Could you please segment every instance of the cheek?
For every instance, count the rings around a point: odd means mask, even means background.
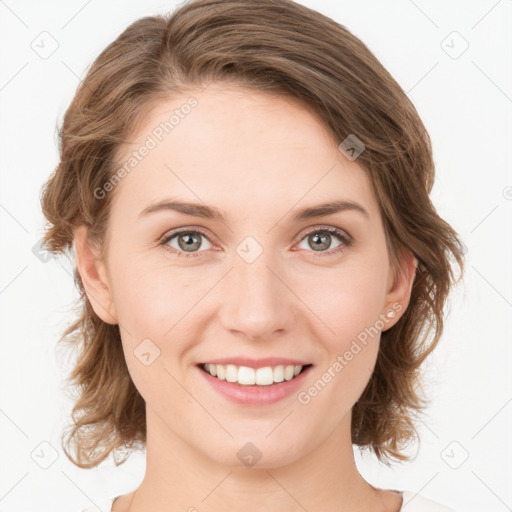
[[[166,368],[170,371],[176,370],[178,366],[189,364],[189,353],[201,336],[204,321],[214,309],[208,297],[218,278],[198,266],[186,268],[171,267],[171,263],[159,261],[152,265],[147,258],[135,258],[131,261],[125,260],[125,270],[113,276],[114,299],[119,320],[122,326],[121,333],[126,362],[133,379],[143,392],[144,384],[140,379],[147,380],[155,372],[146,372],[147,368],[142,368],[137,356],[145,352],[157,354],[155,368]],[[162,378],[167,381],[169,376],[165,374]]]
[[[382,326],[381,314],[385,298],[385,275],[376,267],[372,272],[369,267],[355,267],[332,273],[322,286],[317,286],[314,293],[308,295],[308,304],[321,320],[323,324],[316,334],[325,356],[317,367],[315,377],[298,395],[298,400],[309,414],[312,429],[330,429],[337,425],[350,410],[363,392],[373,372],[380,345],[380,334]],[[325,418],[325,410],[329,410],[329,421],[318,424],[319,418]],[[317,284],[322,284],[320,279]]]
[[[213,273],[211,267],[198,265],[190,267],[174,267],[163,257],[152,266],[142,258],[124,259],[113,276],[114,299],[119,320],[130,332],[135,331],[139,336],[161,339],[171,335],[173,329],[177,332],[205,307],[211,312],[219,309],[219,296],[213,305],[207,300],[201,304],[217,281],[216,273],[222,275],[224,270],[218,269]],[[310,265],[305,269],[301,265],[283,272],[283,276],[295,294],[289,295],[288,306],[300,309],[311,322],[315,317],[326,327],[335,348],[339,348],[340,341],[349,340],[374,324],[384,304],[386,279],[385,263],[365,258],[352,263],[342,263],[337,267],[323,268]],[[221,291],[222,286],[216,290]]]
[[[160,269],[149,270],[147,266],[140,268],[134,265],[124,279],[118,281],[114,290],[116,306],[120,321],[125,323],[128,330],[134,331],[141,335],[162,339],[171,332],[207,291],[200,284],[202,279],[196,279],[190,273],[177,271],[171,272]]]
[[[318,317],[327,330],[323,339],[330,353],[346,349],[350,342],[369,329],[374,329],[380,325],[379,316],[384,310],[386,295],[386,282],[387,276],[384,265],[368,263],[330,269],[322,275],[313,273],[307,282],[302,278],[299,293],[306,298],[305,302]]]
[[[154,404],[172,397],[173,402],[183,407],[187,402],[187,396],[170,376],[169,372],[174,375],[175,367],[187,353],[190,342],[186,333],[194,314],[194,306],[199,307],[201,298],[208,291],[189,274],[175,270],[171,273],[168,268],[152,268],[147,263],[141,264],[125,261],[125,269],[113,276],[113,293],[121,329],[122,344],[126,362],[130,375],[139,392],[148,404]]]
[[[315,383],[311,389],[304,389],[299,398],[300,403],[314,402],[310,411],[317,410],[320,416],[323,409],[328,408],[332,411],[332,424],[338,423],[352,407],[362,393],[372,374],[379,350],[382,325],[381,315],[385,303],[387,279],[386,262],[371,260],[330,270],[323,280],[318,274],[314,282],[308,282],[308,304],[321,321],[321,327],[317,331],[317,338],[325,355],[318,368]],[[302,288],[304,294],[307,288]],[[331,407],[335,402],[336,408]]]

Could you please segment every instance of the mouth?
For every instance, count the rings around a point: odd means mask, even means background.
[[[312,364],[300,365],[285,365],[267,366],[256,368],[231,364],[223,364],[201,363],[197,365],[202,371],[220,381],[225,381],[242,387],[261,388],[272,386],[288,381],[294,380],[313,366]]]

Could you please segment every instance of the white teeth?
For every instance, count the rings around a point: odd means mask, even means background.
[[[238,370],[236,366],[234,365],[226,365],[225,370],[225,380],[229,382],[236,382],[238,377]]]
[[[236,382],[241,385],[259,385],[263,386],[281,382],[285,380],[290,380],[299,374],[304,366],[298,365],[279,365],[275,367],[268,366],[256,369],[250,367],[238,366],[230,364],[226,365],[210,364],[203,364],[204,369],[213,376],[226,381],[234,383]]]

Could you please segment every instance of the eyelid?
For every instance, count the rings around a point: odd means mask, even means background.
[[[193,258],[201,257],[203,252],[207,251],[201,251],[188,253],[185,251],[180,251],[176,249],[169,246],[168,243],[171,239],[180,234],[185,233],[198,233],[204,236],[211,244],[215,243],[210,240],[210,236],[202,228],[196,227],[186,227],[177,228],[173,230],[166,232],[159,240],[159,246],[161,246],[168,252],[178,257]]]
[[[206,238],[213,244],[210,234],[206,232],[203,228],[195,227],[189,227],[185,226],[185,227],[178,228],[171,230],[167,232],[158,239],[162,243],[168,242],[170,238],[174,237],[176,235],[183,233],[187,233],[191,232],[194,233],[196,232],[202,234]]]
[[[314,226],[310,226],[301,231],[293,243],[301,242],[305,237],[311,233],[318,232],[326,231],[327,232],[341,235],[349,241],[353,241],[353,237],[345,230],[341,228],[335,226],[329,225],[318,225]]]
[[[301,231],[294,240],[293,245],[297,244],[310,234],[324,231],[337,237],[343,242],[340,248],[331,249],[327,251],[306,251],[313,253],[313,257],[320,257],[339,254],[337,252],[342,252],[353,245],[354,239],[346,230],[330,225],[318,225],[314,226],[310,226]],[[185,251],[179,251],[167,245],[171,238],[182,233],[197,233],[203,235],[211,244],[215,243],[210,239],[210,235],[202,228],[194,226],[189,227],[185,226],[167,232],[159,238],[159,244],[165,247],[164,249],[178,256],[193,257],[197,257],[206,251],[200,251],[188,253]]]

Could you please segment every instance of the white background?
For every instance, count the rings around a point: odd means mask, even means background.
[[[408,93],[432,137],[438,176],[432,198],[439,212],[458,232],[468,248],[465,280],[453,295],[442,341],[427,365],[427,390],[433,400],[421,429],[422,441],[415,461],[387,468],[368,456],[357,457],[359,469],[375,486],[415,491],[462,512],[512,510],[512,381],[510,377],[512,300],[511,258],[512,198],[512,0],[452,1],[400,0],[324,1],[300,1],[333,18],[363,40]],[[32,251],[42,236],[44,223],[39,201],[41,187],[58,162],[56,130],[84,72],[103,48],[136,18],[174,9],[175,1],[61,0],[51,2],[0,0],[0,31],[2,64],[0,68],[1,150],[0,221],[1,225],[0,280],[1,341],[0,376],[0,511],[79,511],[106,498],[133,490],[144,476],[144,453],[134,453],[126,463],[116,469],[111,459],[94,470],[80,470],[67,459],[60,447],[60,438],[73,402],[63,392],[72,361],[56,352],[56,341],[72,317],[72,303],[78,296],[70,274],[71,264],[63,260],[40,261]],[[55,52],[44,60],[33,49],[45,36],[47,49],[52,44],[44,30],[59,44]],[[52,455],[46,441],[54,447],[59,457],[47,470],[37,463]],[[452,58],[464,48],[463,37],[470,46],[457,58]]]

